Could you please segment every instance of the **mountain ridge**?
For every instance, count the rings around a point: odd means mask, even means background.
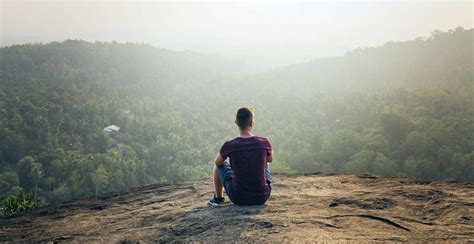
[[[259,80],[272,81],[273,85],[285,87],[289,84],[305,88],[296,91],[303,93],[310,87],[317,90],[361,90],[369,88],[376,89],[391,87],[399,88],[414,87],[419,88],[425,85],[434,84],[443,88],[468,86],[474,70],[474,64],[472,55],[473,49],[474,29],[465,29],[459,27],[445,32],[433,31],[430,37],[406,41],[388,42],[381,46],[357,48],[347,52],[343,55],[316,59],[306,62],[288,65],[263,72],[250,77],[249,85]],[[460,72],[470,76],[459,76]]]

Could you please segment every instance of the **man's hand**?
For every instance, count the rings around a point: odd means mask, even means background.
[[[269,155],[267,155],[267,162],[271,163],[273,160],[273,150],[271,150]]]
[[[221,153],[218,153],[215,159],[215,164],[216,166],[220,166],[224,164],[225,159],[219,154]]]

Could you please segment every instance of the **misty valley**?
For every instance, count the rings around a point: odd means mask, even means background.
[[[233,124],[236,108],[251,105],[255,108],[255,134],[267,136],[272,142],[275,158],[270,171],[277,173],[350,173],[386,176],[406,176],[424,180],[474,182],[474,130],[473,29],[459,28],[447,31],[433,31],[430,37],[403,42],[389,42],[382,46],[356,49],[342,56],[325,58],[263,71],[251,65],[220,56],[158,48],[147,44],[68,40],[43,44],[12,45],[0,49],[0,186],[3,214],[9,214],[22,209],[11,209],[12,201],[27,201],[26,208],[111,192],[137,186],[170,181],[182,181],[210,177],[214,158],[223,142],[237,136],[237,127]]]

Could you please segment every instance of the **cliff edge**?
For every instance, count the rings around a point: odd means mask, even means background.
[[[197,240],[207,242],[234,241],[264,241],[273,242],[285,240],[291,242],[314,241],[436,241],[474,241],[474,184],[449,182],[423,182],[401,177],[388,178],[363,175],[278,175],[274,175],[272,196],[266,205],[241,207],[230,204],[214,208],[207,206],[207,200],[212,196],[212,181],[208,179],[146,186],[92,198],[77,200],[54,206],[48,206],[26,213],[0,218],[0,241],[29,241],[88,242],[92,241],[121,242],[147,241],[168,242]]]

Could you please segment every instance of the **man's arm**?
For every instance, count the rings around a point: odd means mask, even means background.
[[[219,154],[221,153],[218,153],[215,159],[215,164],[216,166],[220,166],[220,165],[224,164],[225,159]]]
[[[273,150],[271,150],[269,155],[267,155],[267,162],[271,163],[273,160]]]

